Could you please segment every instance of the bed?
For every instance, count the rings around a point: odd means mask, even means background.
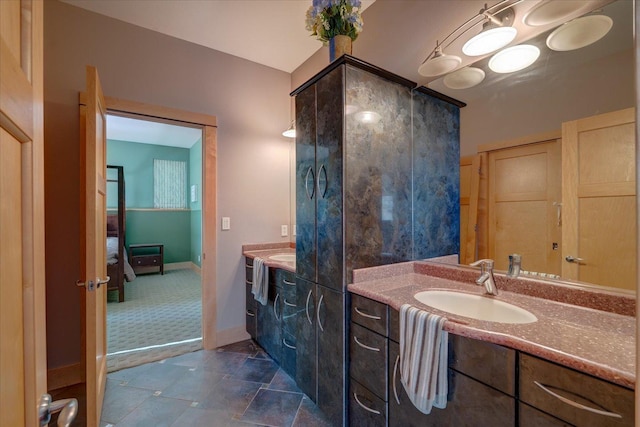
[[[125,186],[123,168],[122,166],[107,165],[107,176],[108,190],[117,187],[117,209],[107,209],[107,240],[106,244],[107,254],[107,274],[110,278],[108,285],[108,291],[118,291],[118,302],[124,302],[124,290],[125,282],[130,282],[136,278],[135,274],[128,261],[125,246],[126,217],[125,200]]]

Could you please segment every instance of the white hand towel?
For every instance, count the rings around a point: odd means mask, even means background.
[[[428,415],[433,407],[442,409],[446,407],[448,388],[447,370],[448,366],[448,333],[442,330],[446,318],[419,309],[406,303],[400,310],[400,365],[401,381],[408,396],[416,408]]]
[[[263,259],[259,257],[255,257],[253,263],[252,290],[251,288],[252,293],[257,301],[266,306],[268,299],[268,281],[269,277],[268,268]]]

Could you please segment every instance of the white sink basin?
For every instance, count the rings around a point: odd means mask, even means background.
[[[296,255],[294,254],[279,254],[270,256],[269,255],[269,259],[276,261],[287,262],[295,262],[296,260]]]
[[[537,321],[536,316],[526,310],[508,303],[489,297],[452,291],[442,290],[433,290],[416,293],[414,296],[417,300],[424,304],[439,310],[462,316],[480,320],[504,323],[518,324],[531,323]]]

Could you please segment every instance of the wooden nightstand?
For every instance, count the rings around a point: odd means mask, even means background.
[[[159,267],[159,271],[163,276],[164,272],[164,262],[163,260],[164,244],[133,244],[129,245],[129,263],[135,269],[137,267]],[[139,254],[136,255],[136,252],[144,252]]]

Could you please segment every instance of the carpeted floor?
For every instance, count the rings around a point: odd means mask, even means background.
[[[125,284],[125,301],[121,303],[115,302],[115,294],[111,295],[107,307],[107,367],[110,372],[202,349],[201,313],[201,280],[199,274],[190,269],[165,271],[165,275],[155,274],[138,275],[134,281]]]

